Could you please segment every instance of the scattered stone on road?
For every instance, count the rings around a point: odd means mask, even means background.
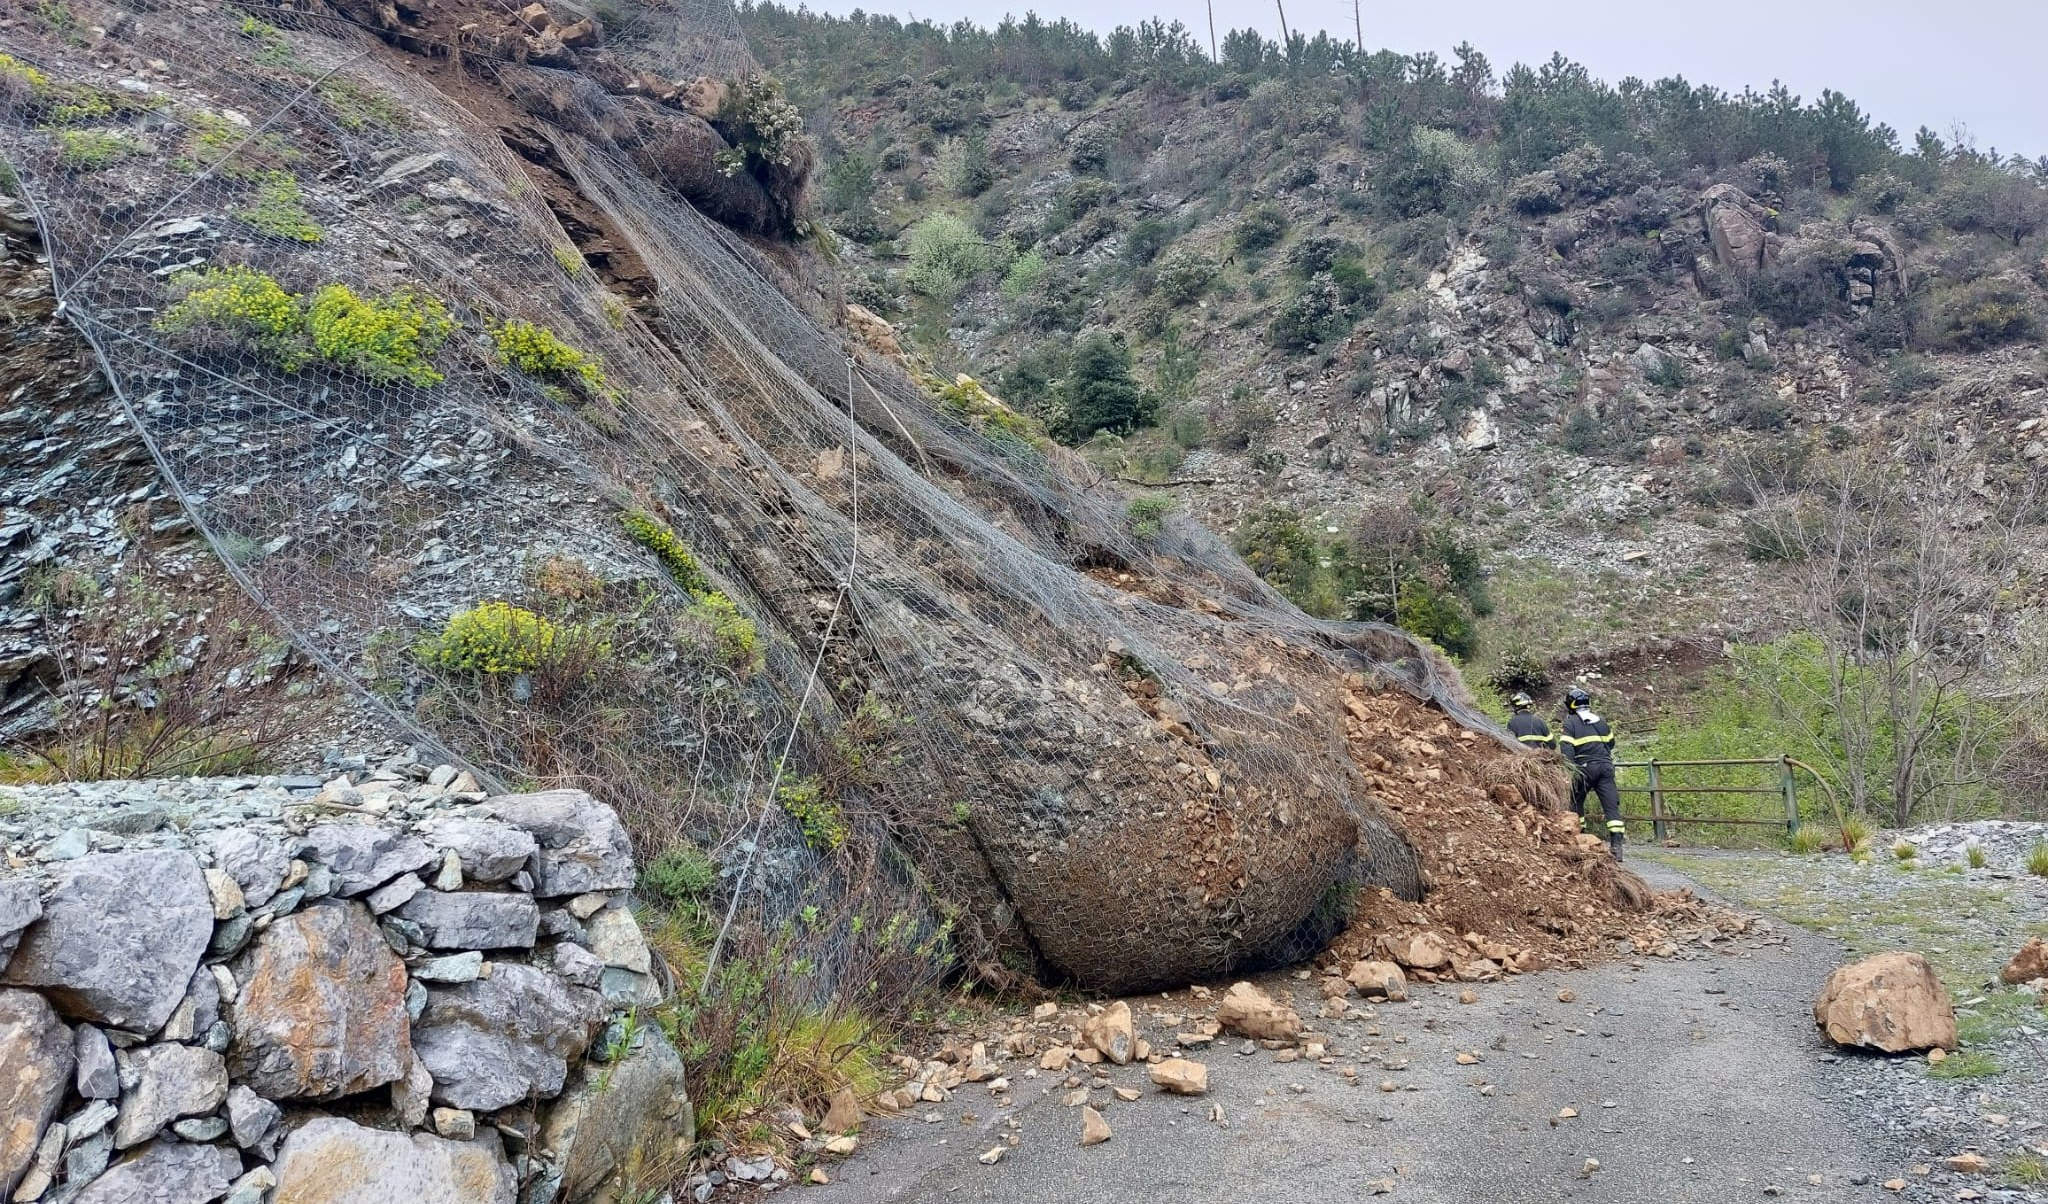
[[[1101,1113],[1091,1105],[1082,1109],[1082,1126],[1079,1144],[1084,1147],[1094,1146],[1108,1141],[1112,1136],[1112,1129]]]
[[[1249,982],[1237,982],[1229,989],[1218,1006],[1216,1019],[1226,1029],[1256,1040],[1296,1041],[1303,1030],[1303,1022],[1293,1008],[1279,1003],[1264,991]]]
[[[1194,1096],[1205,1094],[1208,1089],[1208,1068],[1204,1064],[1184,1059],[1174,1058],[1150,1066],[1150,1080],[1167,1093]]]

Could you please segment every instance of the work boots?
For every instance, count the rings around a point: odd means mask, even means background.
[[[1624,842],[1624,835],[1617,832],[1608,834],[1608,841],[1613,858],[1618,864],[1625,861],[1623,848]]]

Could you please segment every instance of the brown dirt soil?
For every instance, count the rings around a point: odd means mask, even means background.
[[[1576,817],[1566,807],[1565,773],[1545,758],[1508,749],[1455,724],[1430,706],[1398,692],[1358,692],[1347,699],[1349,748],[1381,802],[1418,850],[1428,887],[1422,903],[1407,903],[1376,887],[1361,897],[1353,923],[1324,956],[1327,963],[1370,957],[1401,961],[1416,978],[1476,980],[1551,966],[1582,966],[1627,942],[1638,952],[1652,953],[1710,930],[1725,933],[1744,931],[1748,921],[1682,891],[1653,893],[1637,876],[1616,864],[1598,838],[1580,838]],[[1449,962],[1435,968],[1415,966],[1410,945],[1425,932],[1437,936]]]

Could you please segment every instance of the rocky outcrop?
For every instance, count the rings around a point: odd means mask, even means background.
[[[682,1061],[655,1024],[624,1021],[626,1007],[661,1002],[660,967],[626,902],[636,872],[628,838],[613,812],[577,790],[489,798],[465,774],[404,761],[353,777],[110,784],[0,790],[9,818],[0,845],[10,876],[0,881],[0,1141],[0,1198],[79,1204],[371,1204],[509,1204],[518,1197],[570,1204],[600,1194],[620,1167],[685,1151],[694,1134]],[[500,1140],[500,1125],[542,1137],[515,1159]],[[609,1019],[619,1035],[596,1041]]]
[[[1752,276],[1768,265],[1774,242],[1767,228],[1771,212],[1734,185],[1718,184],[1703,191],[1699,203],[1699,212],[1703,230],[1716,262],[1739,278]]]
[[[1930,964],[1919,953],[1891,952],[1837,968],[1829,976],[1814,1007],[1814,1019],[1829,1039],[1839,1045],[1896,1053],[1932,1049],[1956,1049],[1958,1042],[1956,1021],[1951,1000]]]

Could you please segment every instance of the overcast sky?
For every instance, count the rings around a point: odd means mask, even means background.
[[[1845,93],[1908,139],[1923,124],[1945,135],[1958,123],[1969,127],[1980,149],[2048,155],[2048,0],[1691,0],[1402,0],[1394,4],[1361,0],[1366,46],[1443,53],[1462,40],[1471,40],[1502,71],[1515,61],[1540,62],[1557,49],[1612,83],[1630,74],[1650,80],[1673,74],[1733,91],[1781,80],[1808,101],[1826,87]],[[1009,10],[1020,16],[1029,7],[1048,19],[1065,16],[1099,31],[1152,16],[1181,20],[1207,41],[1206,8],[1190,0],[1040,0]],[[943,21],[966,17],[988,25],[1001,19],[1003,5],[962,0],[812,0],[813,7],[843,14],[856,8]],[[1291,28],[1353,36],[1351,0],[1284,0]],[[1277,39],[1280,26],[1272,2],[1214,0],[1218,33],[1250,24]]]

